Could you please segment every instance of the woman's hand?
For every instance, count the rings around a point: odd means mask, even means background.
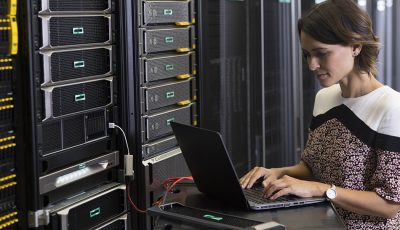
[[[265,186],[265,196],[271,199],[276,199],[281,196],[290,194],[295,195],[301,197],[305,197],[322,196],[325,194],[321,191],[325,191],[325,188],[321,189],[321,186],[325,187],[325,186],[329,187],[329,186],[317,182],[301,180],[285,175],[279,179],[272,181],[267,185],[269,186]]]
[[[298,164],[293,166],[280,168],[273,168],[269,169],[262,167],[255,167],[240,179],[240,182],[243,188],[251,188],[258,179],[262,178],[262,185],[265,189],[265,193],[266,197],[270,197],[271,199],[275,199],[283,195],[290,194],[296,195],[301,197],[324,196],[325,191],[331,186],[325,184],[312,181],[313,179],[312,173],[308,167],[302,161]]]
[[[263,187],[267,187],[271,182],[276,180],[281,177],[281,171],[278,169],[269,169],[262,167],[255,167],[245,175],[239,179],[242,186],[242,188],[251,188],[254,184],[259,178],[263,178],[263,179],[262,183]]]

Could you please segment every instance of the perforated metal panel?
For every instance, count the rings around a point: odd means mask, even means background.
[[[54,82],[69,80],[84,80],[85,77],[97,76],[112,75],[112,46],[107,47],[93,48],[65,50],[61,52],[46,52],[42,53],[43,59],[44,84]]]
[[[61,126],[61,121],[59,121],[52,123],[44,124],[42,130],[42,150],[43,154],[45,154],[57,151],[61,149],[62,149],[62,145]]]
[[[188,53],[181,55],[173,55],[157,57],[147,58],[141,58],[141,71],[144,76],[142,78],[142,83],[146,82],[150,82],[175,77],[182,74],[191,74],[192,72],[191,60],[195,53]]]
[[[180,48],[190,48],[190,38],[191,34],[190,31],[191,27],[187,27],[183,28],[179,28],[157,29],[141,29],[142,35],[144,39],[144,53],[153,53],[167,51],[174,51]]]
[[[82,112],[93,109],[98,108],[104,107],[112,103],[112,78],[105,79],[77,84],[62,86],[55,88],[51,90],[44,88],[45,92],[45,107],[46,119],[53,117],[57,117],[75,113]]]
[[[154,114],[147,116],[142,117],[142,121],[145,126],[141,129],[145,131],[145,137],[144,141],[153,140],[168,134],[172,134],[172,129],[170,123],[174,121],[185,124],[191,124],[191,106],[187,106],[180,108],[176,109]]]
[[[42,0],[41,3],[42,11],[57,12],[57,11],[61,12],[65,12],[86,11],[105,11],[111,8],[111,1],[109,0]]]
[[[63,140],[64,148],[68,148],[77,145],[81,144],[85,142],[84,115],[79,115],[71,118],[65,119],[63,123]]]
[[[190,79],[183,81],[177,82],[173,82],[165,84],[148,87],[143,88],[143,97],[145,104],[144,111],[148,111],[175,104],[179,102],[192,99],[190,97],[191,88]]]
[[[166,2],[158,1],[147,1],[143,3],[143,25],[150,24],[169,24],[177,22],[190,22],[189,11],[189,1],[170,1]]]
[[[105,110],[101,110],[92,112],[71,116],[53,121],[45,122],[39,125],[41,132],[38,133],[40,149],[42,154],[45,155],[75,146],[90,142],[91,141],[102,138],[107,137],[107,118]]]
[[[86,118],[86,127],[87,125],[86,134],[86,138],[88,141],[102,137],[107,135],[106,131],[107,131],[106,125],[106,121],[105,112],[103,111],[98,111],[100,112],[96,112],[88,114],[85,118]]]
[[[74,16],[59,15],[61,16],[41,16],[42,22],[42,48],[65,47],[76,46],[88,44],[109,44],[111,41],[111,15],[106,15],[102,16],[96,15]]]

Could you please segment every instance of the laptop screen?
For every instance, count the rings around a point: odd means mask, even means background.
[[[230,204],[244,209],[248,209],[248,203],[242,191],[242,189],[235,171],[221,136],[218,132],[191,126],[181,124],[173,122],[171,125],[186,162],[192,174],[194,180],[199,190],[205,194],[217,198]]]

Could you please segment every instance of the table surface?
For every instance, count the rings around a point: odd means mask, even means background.
[[[199,192],[194,184],[183,184],[178,186],[173,194],[168,194],[167,198],[168,202],[178,202],[187,206],[193,207],[236,216],[247,219],[265,222],[274,221],[285,225],[287,229],[299,229],[303,230],[322,229],[327,230],[346,229],[330,203],[327,202],[302,206],[259,211],[251,211],[241,210],[224,203],[212,199]],[[158,218],[154,229],[204,229],[179,221],[175,221],[163,218]]]

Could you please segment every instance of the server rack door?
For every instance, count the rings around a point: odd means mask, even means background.
[[[255,165],[263,165],[269,167],[274,167],[293,164],[299,160],[304,140],[304,105],[311,104],[313,100],[302,96],[314,89],[314,82],[303,84],[301,60],[297,35],[296,24],[300,9],[300,3],[295,1],[223,1],[203,0],[201,6],[200,40],[201,46],[200,75],[208,77],[200,78],[200,126],[222,132],[223,136],[238,174],[242,175]]]
[[[208,0],[201,3],[200,37],[201,49],[199,74],[206,77],[200,79],[200,93],[201,97],[200,116],[200,126],[221,132],[230,154],[234,165],[239,175],[248,170],[250,165],[261,164],[263,160],[264,143],[263,136],[263,101],[262,94],[263,88],[262,67],[261,54],[261,12],[256,8],[260,6],[260,1],[216,1]]]

